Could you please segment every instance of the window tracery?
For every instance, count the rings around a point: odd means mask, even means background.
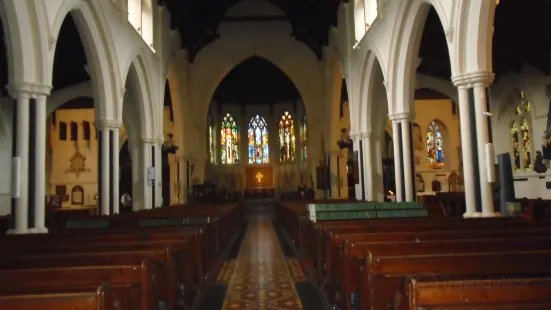
[[[249,151],[249,164],[256,164],[269,163],[269,155],[268,132],[267,124],[262,116],[257,115],[250,120],[248,129]]]
[[[228,113],[223,119],[221,125],[221,164],[235,164],[239,162],[239,147],[238,149],[239,138],[238,133],[239,133],[237,124],[234,118]]]
[[[511,139],[513,154],[513,163],[515,170],[531,170],[532,166],[531,123],[531,103],[526,97],[525,91],[519,91],[519,103],[514,108],[514,119],[511,124],[510,130],[511,134]]]
[[[288,112],[284,112],[279,123],[279,128],[280,150],[280,162],[295,162],[295,138],[294,121],[291,116]]]
[[[427,160],[430,167],[435,168],[442,168],[444,165],[443,135],[438,124],[433,120],[430,126],[429,124],[427,135],[426,142],[428,157],[427,155]]]

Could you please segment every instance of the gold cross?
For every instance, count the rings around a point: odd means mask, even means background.
[[[263,177],[262,173],[258,172],[255,177],[256,178],[258,183],[261,183],[261,181]]]

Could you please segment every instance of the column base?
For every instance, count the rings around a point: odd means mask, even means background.
[[[48,228],[44,227],[35,227],[37,228],[32,228],[27,231],[31,234],[45,234],[49,233],[49,232]]]
[[[24,234],[28,234],[28,230],[26,229],[22,230],[10,229],[7,232],[6,230],[6,234],[9,235]]]
[[[480,212],[475,212],[471,213],[464,213],[463,216],[465,218],[479,218],[483,217],[482,213]]]
[[[482,212],[482,217],[501,217],[501,214],[498,212]]]

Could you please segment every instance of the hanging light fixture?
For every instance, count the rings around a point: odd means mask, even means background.
[[[175,154],[179,147],[175,145],[174,144],[172,139],[174,134],[170,133],[167,135],[168,137],[167,141],[166,139],[162,146],[162,151],[169,154]]]

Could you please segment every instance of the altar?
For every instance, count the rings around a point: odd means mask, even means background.
[[[244,194],[245,198],[275,198],[275,192],[273,176],[273,167],[270,165],[263,165],[261,166],[250,166],[246,167],[246,189]]]

